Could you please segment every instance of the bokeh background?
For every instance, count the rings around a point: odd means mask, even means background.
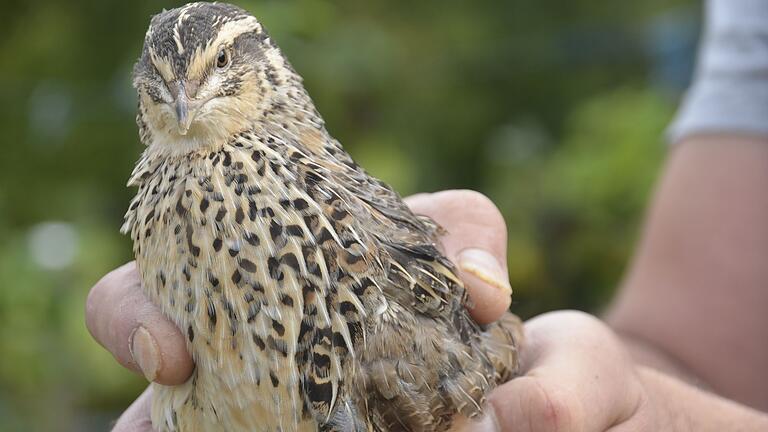
[[[556,308],[575,308],[599,313],[618,283],[637,234],[645,203],[665,153],[663,132],[689,79],[695,53],[700,4],[687,0],[487,0],[465,1],[252,0],[236,2],[258,15],[300,72],[330,128],[360,163],[405,194],[451,188],[472,188],[486,193],[500,206],[509,226],[509,264],[516,312],[526,317]],[[100,0],[38,1],[2,0],[0,34],[0,355],[0,431],[102,431],[145,386],[143,380],[121,369],[89,336],[83,324],[83,304],[89,288],[106,272],[131,258],[129,241],[117,232],[132,191],[123,186],[141,148],[134,123],[135,96],[130,86],[130,69],[138,54],[150,15],[177,2]]]

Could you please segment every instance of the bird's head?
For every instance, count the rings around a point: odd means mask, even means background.
[[[148,145],[155,141],[177,147],[176,151],[183,151],[217,143],[243,130],[265,113],[275,101],[275,95],[284,94],[297,85],[301,88],[300,80],[257,20],[247,12],[235,6],[219,3],[191,3],[179,8],[163,12],[153,17],[145,37],[142,54],[134,68],[134,86],[139,94],[140,106],[139,121],[149,137]]]

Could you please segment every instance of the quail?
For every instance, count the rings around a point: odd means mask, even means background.
[[[478,327],[464,310],[469,299],[452,263],[439,250],[440,227],[430,219],[413,214],[395,191],[360,167],[328,132],[297,74],[257,19],[241,8],[223,3],[193,3],[153,16],[132,79],[139,98],[137,121],[144,150],[127,184],[139,188],[124,219],[123,232],[131,236],[145,294],[184,332],[197,369],[185,384],[177,386],[154,385],[151,416],[156,431],[283,431],[447,431],[458,414],[471,418],[481,413],[486,393],[516,375],[520,321],[510,313],[491,326]]]

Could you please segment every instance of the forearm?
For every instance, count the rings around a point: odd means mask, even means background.
[[[655,424],[655,430],[675,432],[680,431],[714,432],[727,431],[735,432],[746,431],[768,430],[768,415],[746,407],[684,383],[650,368],[639,368],[640,380],[645,387],[648,398],[645,403],[655,405],[655,409],[650,411],[660,414],[655,416],[659,424]]]
[[[710,386],[677,359],[673,357],[673,353],[667,353],[662,349],[652,340],[645,340],[627,333],[623,333],[614,326],[613,330],[616,331],[623,344],[636,364],[642,367],[648,367],[678,379],[690,385],[693,385],[699,388],[710,390]]]
[[[700,385],[704,382],[723,395],[768,411],[768,388],[759,384],[768,378],[763,366],[768,362],[768,347],[763,332],[768,326],[768,264],[768,195],[764,192],[768,179],[768,86],[764,78],[768,70],[768,0],[707,0],[704,30],[695,79],[670,129],[673,146],[648,216],[645,229],[617,300],[610,310],[608,320],[627,341],[631,351],[638,361]]]
[[[701,136],[678,144],[671,155],[651,208],[640,243],[617,300],[610,310],[607,320],[617,331],[630,339],[637,358],[646,355],[645,363],[696,382],[697,376],[720,394],[764,410],[768,409],[768,388],[762,385],[768,378],[764,365],[768,363],[768,347],[763,333],[768,326],[768,290],[765,285],[768,281],[768,195],[764,190],[768,180],[768,139],[732,136]]]

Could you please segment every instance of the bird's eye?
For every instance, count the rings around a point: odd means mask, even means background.
[[[225,49],[221,49],[218,53],[216,59],[216,66],[219,70],[220,69],[226,68],[230,64],[231,60],[230,56],[229,51]]]

